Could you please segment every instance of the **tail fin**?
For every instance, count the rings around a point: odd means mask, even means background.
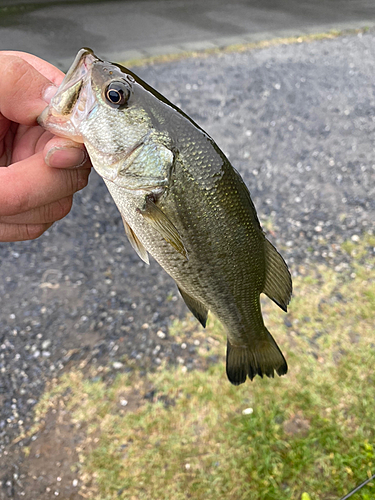
[[[266,333],[265,338],[256,341],[251,345],[247,345],[239,346],[231,344],[228,339],[227,347],[226,370],[229,381],[234,385],[239,385],[245,382],[247,376],[252,380],[257,374],[261,376],[265,375],[274,378],[274,370],[280,376],[287,373],[288,367],[285,359],[279,348],[271,335],[265,327]]]

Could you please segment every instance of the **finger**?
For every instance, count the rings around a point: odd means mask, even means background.
[[[15,215],[5,216],[0,216],[0,223],[9,224],[24,224],[22,225],[31,224],[39,224],[52,223],[65,217],[71,210],[73,200],[73,196],[69,196],[62,199],[43,206],[37,207],[26,212]]]
[[[64,198],[73,194],[87,185],[90,169],[58,169],[48,167],[44,161],[42,151],[27,159],[14,164],[6,168],[0,168],[0,215],[14,215],[28,211],[39,206],[46,205]]]
[[[75,168],[80,167],[87,168],[91,167],[91,164],[85,148],[82,144],[77,143],[68,139],[54,136],[48,141],[44,148],[45,160],[48,166],[56,168]]]
[[[46,106],[46,102],[43,98],[46,89],[51,86],[51,81],[44,76],[31,65],[27,62],[19,57],[11,55],[5,55],[0,52],[0,65],[1,69],[0,90],[0,109],[2,114],[8,119],[15,122],[26,125],[36,125],[36,119]]]
[[[51,133],[46,131],[38,126],[31,127],[23,126],[18,126],[11,143],[8,147],[11,152],[11,157],[9,163],[5,165],[6,166],[26,159],[43,149],[45,143],[52,137]],[[4,163],[1,165],[4,166]]]
[[[53,223],[43,224],[6,224],[0,223],[0,242],[9,242],[30,240],[35,239],[42,235]]]
[[[48,62],[43,60],[36,56],[28,53],[17,51],[1,51],[0,56],[3,55],[13,56],[21,58],[32,66],[49,80],[57,86],[61,83],[64,77],[64,73],[60,70]]]

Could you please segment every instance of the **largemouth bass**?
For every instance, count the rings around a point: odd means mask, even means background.
[[[256,211],[245,183],[213,140],[183,112],[129,70],[118,64],[102,61],[90,49],[80,50],[52,101],[39,118],[39,123],[55,134],[84,143],[95,169],[103,179],[121,214],[129,241],[142,260],[148,263],[148,254],[152,255],[175,281],[186,304],[204,327],[209,309],[221,321],[228,333],[226,371],[231,383],[237,385],[256,375],[271,377],[286,374],[287,364],[282,353],[263,323],[259,294],[264,293],[286,312],[292,291],[291,277],[283,258],[266,238],[259,223]]]

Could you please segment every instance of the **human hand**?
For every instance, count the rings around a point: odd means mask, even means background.
[[[68,214],[72,206],[73,194],[87,185],[91,165],[83,145],[70,140],[54,136],[38,125],[36,119],[46,106],[64,77],[62,72],[50,64],[32,55],[20,52],[1,51],[0,56],[0,242],[20,241],[37,238],[55,222]]]

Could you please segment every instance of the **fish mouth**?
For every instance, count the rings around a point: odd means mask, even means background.
[[[91,76],[92,69],[95,63],[103,61],[95,55],[91,49],[87,48],[81,48],[77,54],[73,63],[66,74],[59,88],[58,94],[59,93],[67,92],[69,89],[74,88],[81,82],[86,82]]]
[[[90,72],[93,64],[98,61],[101,61],[93,52],[90,48],[81,48],[78,52],[71,66],[65,76],[60,86],[62,89],[67,88],[72,84],[74,84],[77,80],[82,78],[86,72]]]
[[[50,104],[42,113],[38,118],[38,123],[42,126],[47,128],[58,135],[68,137],[79,142],[83,142],[81,135],[78,131],[78,127],[84,117],[89,115],[93,110],[95,106],[95,97],[92,92],[90,82],[92,70],[94,64],[102,61],[88,48],[82,48],[78,52],[72,65],[69,69],[64,78]],[[65,128],[69,122],[69,128]]]
[[[93,66],[95,63],[101,61],[90,48],[83,48],[79,50],[73,63],[66,74],[55,96],[57,102],[55,104],[56,109],[60,114],[65,115],[69,114],[78,98],[85,83],[90,79]]]

